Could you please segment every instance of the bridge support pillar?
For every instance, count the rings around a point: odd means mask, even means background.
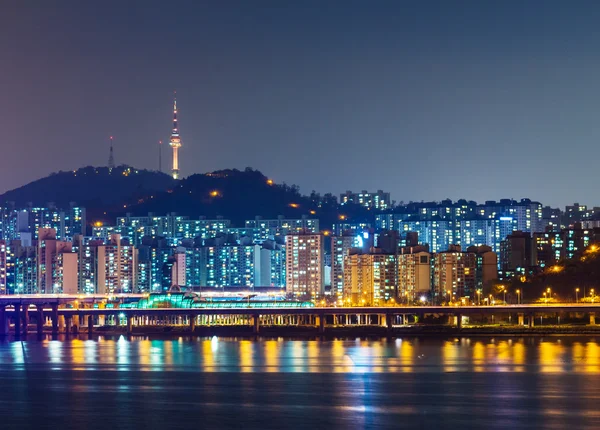
[[[518,316],[518,324],[519,326],[523,326],[524,324],[524,315],[523,313],[519,313]]]
[[[534,314],[529,314],[528,317],[528,323],[529,327],[533,328],[535,324],[534,322],[534,318],[535,318]]]
[[[260,332],[260,317],[259,315],[255,315],[254,317],[253,315],[253,333],[255,334],[259,334]]]
[[[128,315],[126,316],[127,326],[127,334],[130,335],[132,334],[132,316]]]
[[[62,318],[64,319],[64,325],[66,338],[69,338],[71,334],[72,319],[71,316],[66,316]]]
[[[78,334],[80,325],[80,319],[79,315],[73,315],[72,320],[72,331],[74,334]]]
[[[36,319],[37,319],[36,324],[36,330],[38,338],[41,338],[43,335],[44,318],[43,311],[43,306],[38,304],[37,308],[37,312]]]
[[[462,328],[462,314],[457,314],[456,316],[455,314],[456,322],[456,326],[458,330],[461,330]]]
[[[89,315],[87,319],[87,327],[88,335],[91,337],[93,334],[93,316],[91,315]]]
[[[20,340],[21,332],[21,316],[20,309],[21,305],[19,304],[14,304],[14,333],[16,338]]]
[[[190,330],[193,334],[194,333],[196,326],[196,318],[198,318],[194,315],[189,315],[189,322]]]
[[[23,325],[22,330],[22,334],[25,338],[27,335],[28,331],[29,317],[29,313],[28,309],[29,305],[25,304],[24,306],[23,304],[22,315]]]
[[[318,328],[319,333],[324,333],[325,331],[325,317],[323,314],[322,316],[316,316]]]
[[[0,336],[4,337],[8,335],[9,331],[9,322],[6,313],[5,306],[3,305],[4,306],[0,306]]]
[[[595,314],[594,312],[590,312],[589,317],[589,321],[590,319],[589,323],[590,325],[594,325],[596,324],[595,319]]]
[[[53,339],[57,339],[56,338],[58,334],[58,304],[52,304],[51,306],[52,312],[51,310],[52,328],[52,333]]]
[[[393,325],[394,315],[390,314],[387,314],[386,317],[386,328],[388,333],[391,333],[393,330]]]

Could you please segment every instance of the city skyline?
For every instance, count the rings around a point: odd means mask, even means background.
[[[6,62],[0,77],[8,86],[0,105],[0,125],[5,140],[19,144],[5,149],[0,160],[0,193],[53,172],[106,163],[108,156],[107,136],[114,135],[114,163],[158,169],[157,142],[168,139],[172,91],[177,88],[185,141],[181,161],[181,175],[249,166],[265,171],[277,181],[298,184],[306,194],[312,189],[338,195],[347,190],[386,189],[398,200],[532,198],[557,208],[577,201],[595,206],[593,181],[580,181],[581,173],[595,171],[594,159],[599,155],[595,77],[600,65],[594,58],[598,39],[595,31],[600,5],[584,1],[571,8],[559,2],[484,4],[472,2],[433,2],[410,5],[384,1],[368,6],[360,2],[283,4],[265,1],[258,7],[240,2],[223,5],[182,2],[175,8],[162,2],[105,2],[100,7],[66,1],[56,5],[13,4],[4,8],[1,27]]]

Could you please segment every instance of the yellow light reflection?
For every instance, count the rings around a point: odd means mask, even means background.
[[[457,365],[458,353],[458,345],[451,341],[445,341],[442,350],[442,359],[444,372],[455,372],[459,370]]]
[[[202,356],[203,360],[202,364],[205,369],[203,370],[213,370],[205,368],[211,368],[215,365],[214,354],[211,340],[204,340],[202,343]]]
[[[410,373],[414,371],[415,357],[414,345],[410,341],[402,340],[399,346],[400,350],[399,354],[401,361],[401,368],[403,372]]]
[[[253,354],[254,342],[247,340],[241,340],[239,343],[239,356],[241,372],[253,372],[254,359]]]
[[[473,358],[473,370],[476,372],[484,372],[485,369],[484,366],[486,358],[486,347],[482,342],[478,341],[474,343],[472,352]]]
[[[275,340],[266,340],[264,343],[266,371],[269,372],[278,372],[280,363],[279,358],[279,343]]]
[[[540,371],[546,373],[560,373],[564,371],[562,357],[564,349],[560,343],[542,341],[539,346],[539,357]]]

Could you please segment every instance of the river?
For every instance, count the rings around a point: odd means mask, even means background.
[[[0,428],[118,429],[125,428],[265,429],[382,428],[462,429],[467,428],[600,428],[600,342],[593,337],[435,338],[309,340],[277,339],[193,338],[151,339],[143,337],[101,337],[93,339],[5,341],[0,344]]]

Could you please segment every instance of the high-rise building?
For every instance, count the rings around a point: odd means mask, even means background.
[[[476,289],[476,257],[474,253],[462,252],[459,246],[453,246],[449,250],[434,254],[432,261],[433,272],[432,283],[434,300],[439,303],[446,301],[455,301],[467,297],[473,297]]]
[[[574,205],[566,206],[564,215],[565,221],[566,226],[573,226],[575,223],[590,219],[593,214],[593,210],[588,209],[587,205],[581,205],[577,203],[572,204]]]
[[[99,294],[126,293],[133,293],[135,290],[135,284],[137,281],[138,250],[128,242],[121,239],[120,235],[116,234],[111,237],[109,243],[98,246],[96,259],[97,263],[97,288]]]
[[[381,210],[388,210],[391,206],[390,193],[379,190],[376,192],[368,192],[363,190],[361,193],[355,193],[348,191],[340,196],[340,204],[342,205],[350,203],[359,205],[370,209]]]
[[[344,279],[344,300],[346,305],[376,306],[381,305],[392,299],[397,300],[397,275],[396,256],[394,255],[379,253],[370,253],[366,254],[352,253],[345,257]]]
[[[355,237],[351,235],[346,236],[331,236],[331,294],[335,296],[339,302],[339,300],[343,300],[344,290],[344,264],[345,258],[351,248],[355,247]]]
[[[391,230],[395,230],[397,226],[397,221],[396,217],[394,213],[379,213],[375,215],[375,231],[378,232]]]
[[[7,281],[8,268],[7,265],[7,245],[5,240],[0,240],[0,294],[8,294]]]
[[[355,235],[360,234],[364,231],[369,231],[371,228],[371,223],[365,222],[353,222],[341,221],[333,224],[332,229],[332,234],[336,236],[349,235]]]
[[[78,292],[84,294],[98,294],[98,247],[104,244],[104,241],[98,240],[88,240],[87,242],[83,236],[76,236],[73,241],[73,249],[78,257]]]
[[[203,239],[208,239],[216,237],[218,235],[227,233],[230,226],[230,221],[222,219],[207,220],[207,219],[192,220],[186,219],[180,219],[175,222],[175,232],[174,236],[178,239],[194,239],[198,238]]]
[[[596,228],[592,229],[586,229],[582,228],[581,223],[576,222],[573,226],[559,231],[548,231],[544,233],[538,233],[534,234],[535,252],[537,259],[537,265],[541,268],[551,266],[564,259],[571,259],[582,255],[591,244],[600,242],[600,229]]]
[[[553,265],[558,261],[565,258],[566,252],[564,245],[565,241],[564,231],[549,231],[544,233],[534,233],[533,238],[535,246],[535,254],[537,258],[536,264],[542,269]]]
[[[15,260],[14,265],[14,294],[36,294],[40,292],[38,289],[38,269],[37,248],[33,246],[22,246],[19,240],[11,241],[11,252],[14,256]]]
[[[417,232],[418,236],[419,244],[429,244],[431,252],[440,252],[446,249],[455,242],[455,234],[454,221],[441,219],[434,219],[432,220],[419,220],[417,221],[403,220],[398,221],[400,234],[405,234],[409,232]]]
[[[529,272],[530,268],[536,264],[536,249],[532,235],[529,233],[516,231],[507,236],[505,240],[501,242],[500,263],[500,269],[504,278],[509,278],[515,276],[521,276]]]
[[[428,296],[431,290],[431,278],[430,253],[417,248],[412,252],[403,252],[397,255],[398,260],[397,265],[398,269],[398,299],[403,303],[410,304],[417,300],[423,295]]]
[[[280,215],[277,219],[264,219],[257,217],[253,220],[245,220],[245,229],[251,229],[253,235],[252,239],[255,243],[260,244],[266,240],[273,240],[279,237],[284,237],[288,234],[315,233],[319,233],[319,220],[305,216],[298,219],[287,219]]]
[[[37,292],[41,294],[54,294],[59,293],[55,287],[53,280],[55,274],[53,268],[55,264],[56,255],[63,246],[63,243],[57,240],[56,235],[56,230],[53,228],[46,228],[40,227],[38,231],[37,262]]]
[[[78,254],[73,252],[67,251],[69,252],[57,252],[55,259],[55,263],[53,267],[53,292],[63,294],[78,294]],[[71,247],[69,242],[69,250]]]
[[[284,288],[286,284],[286,259],[285,246],[280,244],[273,240],[268,240],[263,242],[261,252],[263,253],[268,252],[269,259],[270,261],[268,285],[272,287]]]
[[[477,290],[483,291],[483,287],[489,287],[491,283],[498,279],[498,258],[496,253],[488,246],[483,245],[481,246],[472,246],[467,249],[467,253],[475,254],[476,266],[476,271],[475,275],[476,279],[476,289],[475,294],[477,294]],[[469,297],[474,301],[475,297]]]
[[[298,297],[313,297],[321,296],[324,292],[324,243],[323,236],[316,234],[288,234],[286,237],[286,292]]]
[[[456,238],[455,243],[465,248],[472,246],[479,246],[486,245],[491,247],[493,251],[499,255],[501,242],[516,229],[518,224],[516,219],[510,216],[497,216],[494,218],[481,218],[461,220],[456,223]]]

